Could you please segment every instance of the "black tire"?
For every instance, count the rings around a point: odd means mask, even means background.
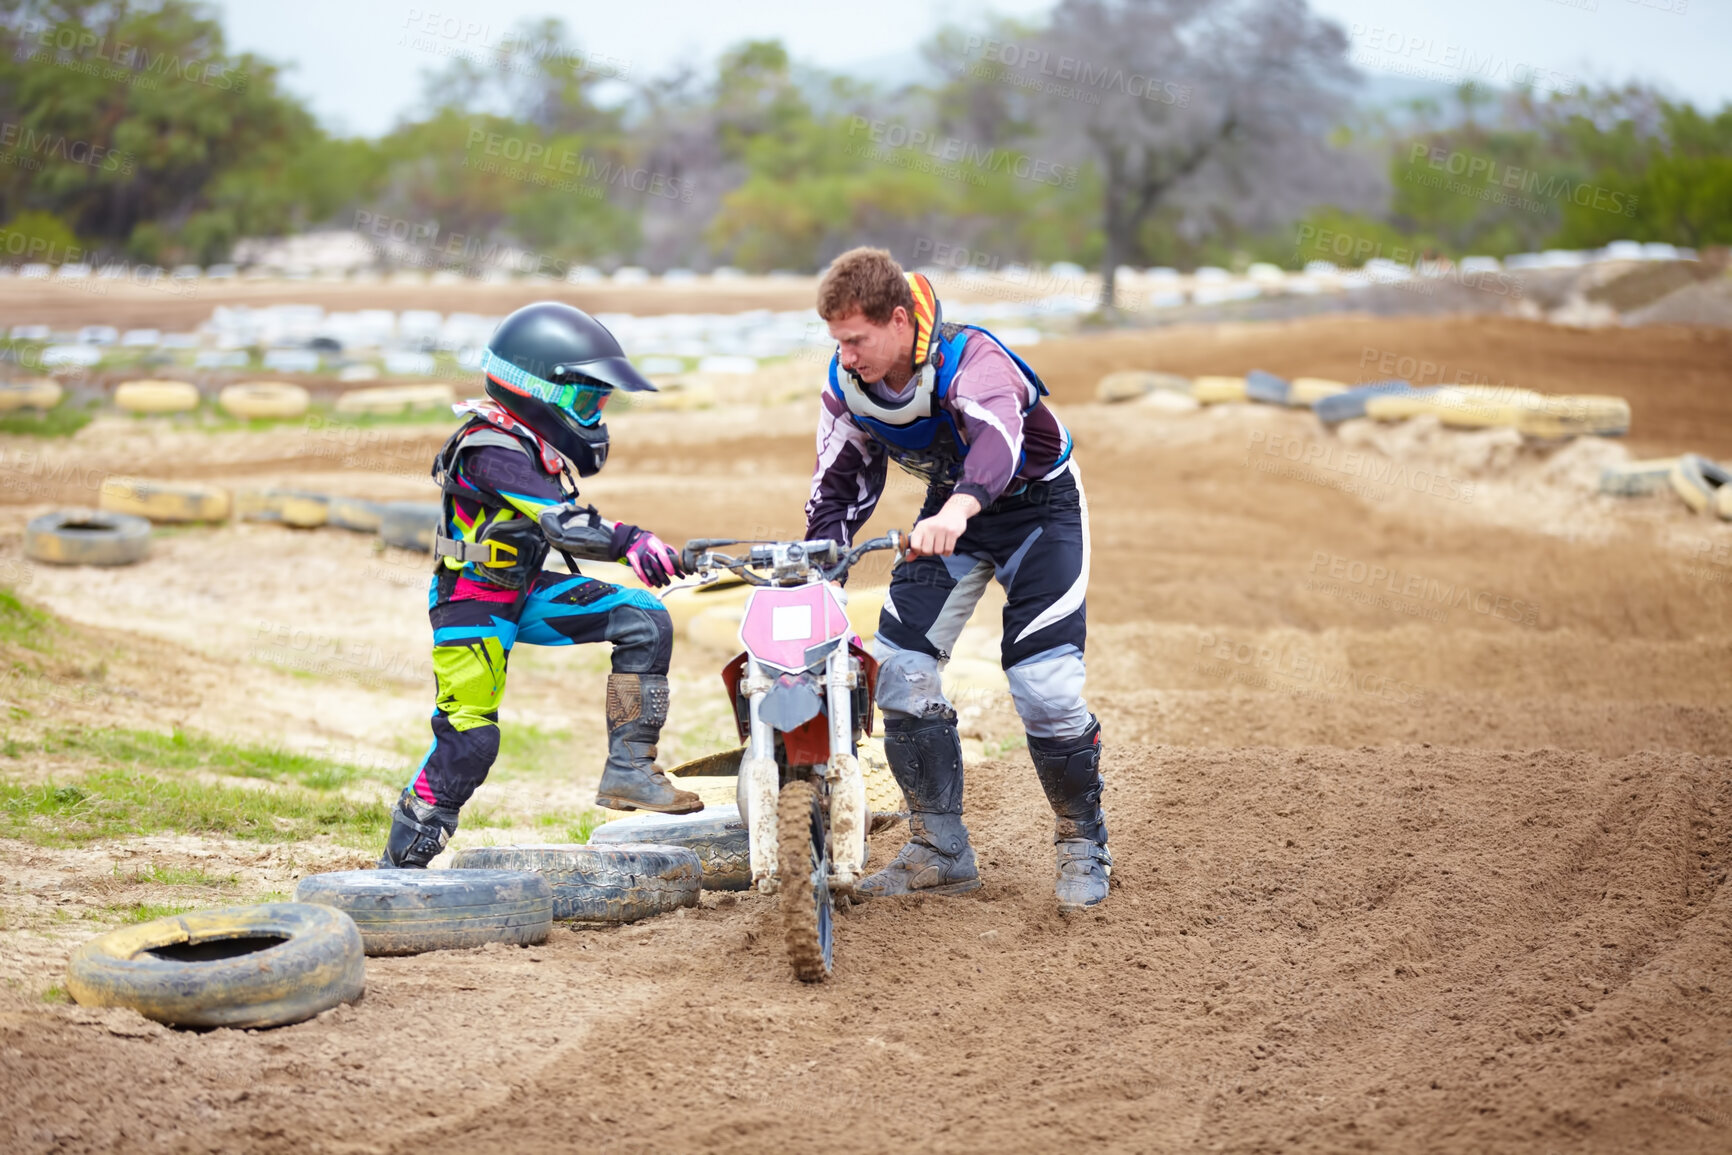
[[[750,887],[749,832],[735,804],[706,806],[700,813],[686,815],[668,815],[645,813],[607,823],[595,829],[590,836],[590,845],[616,845],[624,843],[639,843],[682,847],[695,852],[700,862],[703,889],[715,891],[744,891]]]
[[[815,787],[810,781],[798,780],[783,785],[778,804],[778,890],[788,957],[797,979],[808,982],[821,981],[829,976],[833,968],[834,901],[829,886],[830,866],[825,823]]]
[[[93,510],[67,510],[42,515],[27,522],[24,538],[25,554],[33,559],[53,564],[76,565],[128,565],[142,560],[149,551],[151,528],[149,520],[133,515]]]
[[[378,536],[385,545],[428,554],[432,552],[434,539],[442,513],[439,503],[396,502],[386,504],[381,512]]]
[[[381,529],[385,505],[378,502],[331,496],[326,524],[333,527],[363,533],[378,533]]]
[[[1366,403],[1371,397],[1394,395],[1405,395],[1416,391],[1407,381],[1392,380],[1354,388],[1317,400],[1312,407],[1313,411],[1322,422],[1332,426],[1350,419],[1366,417]]]
[[[356,924],[343,911],[302,903],[278,903],[192,912],[116,930],[81,945],[69,959],[67,990],[80,1005],[129,1007],[154,1020],[176,1026],[250,1028],[278,1026],[301,1021],[362,996],[365,984],[363,942]]]
[[[528,945],[545,941],[551,931],[553,898],[547,881],[535,875],[519,871],[470,870],[373,869],[309,875],[301,880],[295,891],[297,901],[322,904],[342,910],[354,919],[368,955],[403,955],[443,949],[468,949],[492,943]]]
[[[626,843],[605,845],[542,845],[468,848],[454,856],[454,867],[534,872],[545,880],[552,890],[554,919],[625,924],[698,904],[703,876],[698,856],[692,850],[670,845]]]

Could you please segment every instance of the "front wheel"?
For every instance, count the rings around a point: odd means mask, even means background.
[[[796,976],[803,981],[821,981],[830,974],[833,964],[833,929],[834,905],[829,885],[830,863],[824,818],[815,787],[810,781],[799,780],[787,783],[779,793],[777,830],[779,889],[787,954]]]

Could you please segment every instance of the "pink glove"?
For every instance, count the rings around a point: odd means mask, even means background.
[[[679,553],[648,531],[638,530],[625,551],[625,562],[648,587],[657,588],[667,585],[676,578],[686,576],[687,572],[681,564]]]

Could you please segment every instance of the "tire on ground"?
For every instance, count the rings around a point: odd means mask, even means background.
[[[679,764],[666,771],[669,775],[680,777],[737,777],[746,747],[741,747],[712,753]]]
[[[1716,504],[1717,492],[1725,487],[1732,478],[1732,471],[1701,455],[1691,453],[1682,455],[1675,464],[1669,478],[1672,488],[1694,512],[1701,513],[1709,510]]]
[[[232,416],[245,419],[272,418],[282,419],[300,417],[308,411],[311,397],[306,389],[298,385],[282,382],[248,382],[228,386],[219,393],[218,404]]]
[[[636,843],[598,845],[538,845],[470,848],[459,852],[453,860],[456,868],[520,871],[538,873],[552,889],[554,919],[618,923],[631,922],[697,904],[702,885],[702,866],[696,853],[682,847]]]
[[[1416,392],[1411,384],[1403,380],[1391,380],[1353,388],[1317,399],[1312,405],[1313,411],[1322,422],[1331,426],[1348,420],[1368,417],[1367,404],[1373,398],[1410,394]]]
[[[1137,400],[1151,392],[1159,390],[1190,393],[1192,383],[1190,379],[1180,375],[1155,371],[1126,370],[1110,373],[1103,377],[1097,385],[1096,400],[1106,403],[1119,403]]]
[[[325,524],[328,518],[331,499],[325,495],[300,491],[267,489],[263,490],[241,490],[235,496],[235,513],[240,520],[274,522],[297,528],[316,528]]]
[[[1628,432],[1631,414],[1628,402],[1621,397],[1606,395],[1559,395],[1542,397],[1538,404],[1524,407],[1515,426],[1522,434],[1538,438],[1557,439],[1579,436],[1621,436]]]
[[[332,496],[329,500],[326,519],[326,525],[352,531],[376,534],[380,531],[385,503]]]
[[[403,955],[443,949],[466,949],[493,943],[525,945],[543,942],[551,932],[553,896],[546,880],[531,873],[496,869],[466,870],[375,869],[316,874],[303,877],[295,889],[296,901],[337,908],[354,920],[368,955]]]
[[[113,931],[79,946],[67,964],[67,990],[80,1005],[129,1007],[156,1021],[186,1027],[262,1028],[300,1022],[364,994],[363,938],[348,915],[328,907],[294,902],[190,912]]]
[[[1637,496],[1660,492],[1670,488],[1670,476],[1678,460],[1674,457],[1632,462],[1628,464],[1603,468],[1600,475],[1599,493],[1616,496]]]
[[[196,409],[199,402],[199,392],[195,386],[186,382],[170,380],[147,380],[125,382],[117,387],[114,397],[115,404],[124,411],[147,414],[183,412]]]
[[[677,846],[693,851],[701,864],[703,890],[742,891],[750,886],[749,833],[736,804],[707,806],[702,812],[685,815],[639,814],[603,824],[590,834],[591,845],[611,845],[637,843]]]
[[[385,545],[414,551],[430,555],[442,513],[439,503],[398,502],[386,504],[381,513],[378,537]]]
[[[1292,386],[1290,382],[1274,374],[1260,370],[1251,370],[1245,378],[1245,387],[1246,397],[1250,400],[1263,403],[1285,406],[1290,403]]]
[[[1393,421],[1404,420],[1432,413],[1431,396],[1434,390],[1427,389],[1395,393],[1385,393],[1368,396],[1362,401],[1363,416],[1377,421]]]
[[[1330,379],[1307,377],[1298,377],[1293,379],[1289,400],[1290,404],[1297,407],[1313,407],[1323,398],[1338,395],[1347,391],[1350,387],[1344,383]]]
[[[142,517],[95,510],[67,510],[42,515],[27,522],[24,539],[25,554],[33,559],[53,564],[78,565],[126,565],[141,561],[149,552],[151,524]]]
[[[1212,404],[1230,402],[1242,402],[1247,400],[1247,384],[1244,377],[1200,376],[1192,381],[1191,394],[1199,403]]]
[[[45,411],[56,408],[65,393],[59,383],[48,377],[34,380],[8,383],[0,383],[0,412],[4,412],[27,408]]]
[[[99,506],[102,510],[147,518],[153,522],[171,523],[224,521],[228,516],[232,505],[228,490],[218,487],[155,481],[138,478],[111,476],[104,481],[99,492]]]
[[[450,384],[429,384],[370,387],[348,391],[340,396],[333,407],[336,413],[350,415],[398,415],[419,410],[435,409],[447,406],[455,399]]]

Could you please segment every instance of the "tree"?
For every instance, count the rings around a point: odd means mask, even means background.
[[[1047,87],[1040,114],[1051,149],[1089,158],[1098,170],[1102,195],[1101,306],[1113,308],[1117,267],[1140,256],[1139,234],[1153,213],[1174,206],[1194,217],[1223,214],[1251,227],[1272,225],[1314,203],[1366,187],[1355,158],[1329,145],[1329,134],[1346,110],[1348,88],[1358,77],[1347,60],[1347,39],[1339,27],[1313,16],[1304,0],[1061,0],[1043,34],[1006,63],[1026,87]]]

